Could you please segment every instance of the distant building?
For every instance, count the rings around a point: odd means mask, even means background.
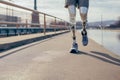
[[[21,18],[16,16],[12,16],[4,15],[0,14],[0,21],[3,22],[1,21],[5,22],[3,21],[8,22],[20,22],[21,20]],[[7,27],[12,27],[17,26],[12,24],[7,24]]]

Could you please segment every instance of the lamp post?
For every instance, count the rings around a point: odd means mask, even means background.
[[[34,10],[37,10],[37,0],[34,0]]]
[[[32,25],[32,27],[40,27],[39,23],[40,25],[39,18],[39,12],[33,11],[32,14],[32,23],[37,23],[39,25]],[[34,10],[37,10],[37,0],[34,0]]]

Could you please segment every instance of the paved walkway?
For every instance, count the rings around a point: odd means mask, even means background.
[[[21,46],[31,43],[45,39],[50,38],[54,36],[55,36],[66,33],[69,31],[58,31],[54,32],[47,32],[45,36],[43,33],[31,34],[26,35],[14,36],[8,37],[0,38],[0,53],[5,51],[11,49]]]
[[[44,36],[44,33],[39,33],[35,34],[21,35],[16,36],[6,37],[0,38],[0,44],[12,43],[15,42],[24,40],[33,38],[37,37]],[[55,34],[55,33],[55,32],[48,32],[47,31],[46,35],[50,35]],[[57,33],[60,33],[62,31],[57,31],[59,32],[56,32]]]
[[[91,40],[89,40],[89,44],[87,47],[83,47],[81,43],[81,38],[80,33],[77,33],[77,39],[79,46],[79,50],[81,51],[77,54],[73,54],[69,53],[71,46],[72,41],[71,37],[71,33],[68,33],[53,37],[43,41],[39,41],[31,44],[20,47],[0,54],[11,54],[0,58],[0,80],[120,80],[120,57],[114,54],[107,50],[103,47]]]

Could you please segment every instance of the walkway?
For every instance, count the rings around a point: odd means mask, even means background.
[[[33,43],[14,49],[1,53],[0,54],[10,54],[10,55],[0,58],[0,80],[120,80],[120,57],[110,52],[103,47],[99,45],[92,40],[89,40],[89,44],[87,47],[83,47],[81,43],[81,38],[80,33],[77,33],[77,39],[79,46],[79,50],[81,51],[77,54],[73,54],[69,53],[71,46],[72,39],[71,38],[71,33],[67,33],[57,36],[41,41],[40,41]]]

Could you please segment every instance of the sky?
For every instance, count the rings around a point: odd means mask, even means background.
[[[89,22],[100,21],[101,19],[101,15],[104,21],[105,20],[117,20],[120,15],[120,0],[89,0],[90,2],[89,10],[88,15],[88,20]],[[68,11],[65,7],[64,9],[65,0],[37,0],[38,4],[37,2],[38,11],[42,12],[58,17],[63,19],[69,21],[69,16]],[[13,2],[13,3],[29,8],[33,9],[34,1],[35,0],[12,0]],[[76,20],[79,21],[81,20],[79,15],[79,11],[77,10]],[[5,0],[7,1],[9,0]]]

